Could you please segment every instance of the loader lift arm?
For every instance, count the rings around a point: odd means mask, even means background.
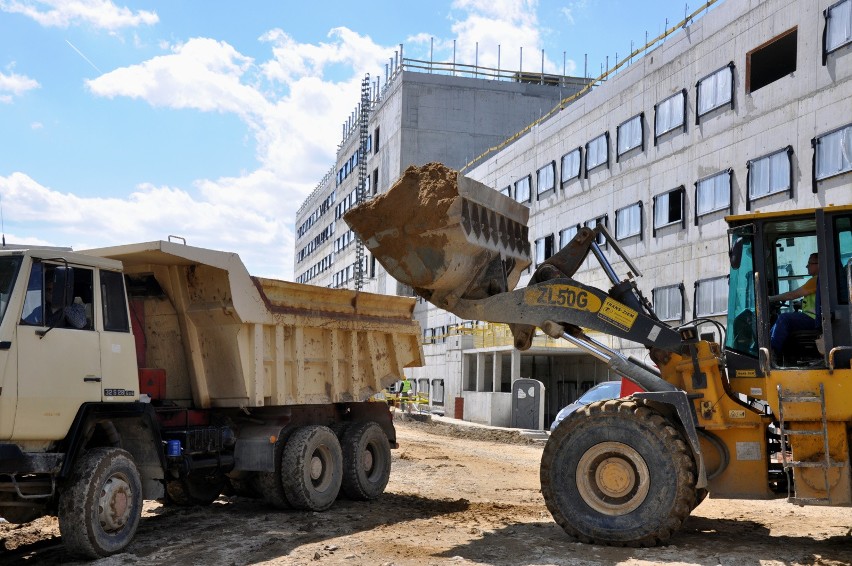
[[[717,349],[698,339],[694,325],[674,330],[659,320],[630,277],[621,282],[595,240],[602,235],[635,273],[639,272],[603,227],[581,228],[571,243],[536,267],[527,287],[513,290],[530,261],[527,221],[530,209],[488,187],[435,163],[420,167],[410,166],[390,191],[349,211],[344,218],[390,275],[438,307],[464,318],[509,323],[517,349],[529,349],[537,327],[551,336],[567,339],[646,390],[627,399],[594,403],[564,420],[551,436],[543,454],[541,469],[542,493],[553,516],[566,532],[585,541],[618,545],[652,545],[667,540],[706,492],[707,477],[698,434],[695,401],[703,392],[690,395],[677,385],[691,379],[691,390],[724,382]],[[615,351],[587,335],[586,328],[645,345],[659,370]],[[608,293],[571,278],[592,252],[613,285]],[[716,397],[706,405],[712,411]],[[718,387],[714,394],[725,395]]]

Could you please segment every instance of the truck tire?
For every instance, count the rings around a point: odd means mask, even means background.
[[[286,499],[293,508],[302,510],[323,511],[332,506],[338,495],[342,481],[343,458],[340,444],[336,436],[327,426],[311,425],[296,430],[284,446],[282,464],[282,483]]]
[[[269,505],[277,509],[288,509],[292,508],[284,491],[283,476],[294,473],[283,466],[284,448],[295,429],[292,425],[283,429],[279,435],[274,450],[275,470],[270,472],[258,472],[251,483],[254,491]]]
[[[540,471],[542,494],[549,510],[558,524],[569,534],[584,542],[617,546],[654,546],[669,539],[693,509],[696,496],[696,471],[690,451],[681,435],[663,416],[643,404],[641,400],[618,399],[592,403],[566,418],[551,435],[543,452]]]
[[[143,499],[140,477],[130,453],[118,448],[102,447],[92,449],[80,456],[67,485],[60,493],[58,508],[59,527],[64,545],[70,554],[92,559],[108,556],[124,550],[132,541],[140,521]]]
[[[348,498],[356,500],[371,500],[376,498],[384,492],[389,479],[391,467],[391,453],[388,439],[381,427],[376,422],[367,422],[353,427],[347,430],[343,437],[342,447],[343,455],[343,470],[342,491]]]

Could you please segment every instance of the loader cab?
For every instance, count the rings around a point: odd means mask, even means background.
[[[730,267],[728,309],[728,323],[725,344],[730,379],[762,377],[767,369],[835,367],[848,367],[852,343],[852,327],[850,323],[850,282],[852,274],[852,206],[770,213],[758,213],[728,218],[730,239]],[[774,351],[770,347],[771,330],[779,317],[789,313],[804,313],[802,301],[770,302],[771,297],[799,288],[811,278],[808,272],[808,258],[818,252],[819,263],[818,267],[814,321],[811,327],[805,324],[790,333],[781,349]]]

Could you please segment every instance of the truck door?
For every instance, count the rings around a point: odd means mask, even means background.
[[[852,341],[852,314],[850,304],[850,279],[852,279],[852,210],[848,207],[842,207],[840,211],[817,210],[817,224],[822,228],[819,232],[820,248],[826,252],[820,256],[820,280],[822,309],[824,324],[825,353],[829,354],[835,348],[835,367],[849,367]]]
[[[20,269],[22,262],[22,256],[6,256],[0,257],[0,440],[8,440],[12,435],[17,402],[17,363],[15,334],[18,312],[18,308],[10,307],[15,295],[20,295],[20,290],[15,294],[15,286],[23,287],[27,278],[23,278],[24,283],[18,283]]]
[[[138,375],[136,361],[135,341],[130,329],[128,304],[123,275],[119,272],[100,270],[99,274],[100,294],[100,317],[102,325],[100,350],[103,381],[104,401],[132,401],[138,398]]]
[[[13,436],[20,440],[54,440],[63,438],[67,433],[82,403],[101,400],[100,339],[90,316],[93,297],[93,270],[81,267],[67,267],[39,261],[33,261],[27,291],[17,330],[18,377],[18,402]],[[68,281],[63,290],[55,290],[64,281]],[[68,294],[74,298],[63,299]]]

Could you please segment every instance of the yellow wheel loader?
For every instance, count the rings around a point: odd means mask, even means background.
[[[515,289],[522,271],[529,266],[528,209],[493,189],[434,163],[408,169],[389,192],[350,211],[344,218],[391,275],[440,308],[465,318],[510,324],[517,348],[528,348],[537,329],[577,345],[644,390],[626,398],[593,403],[565,419],[550,436],[543,453],[540,472],[542,494],[555,520],[566,532],[585,542],[648,547],[668,540],[707,493],[716,498],[768,499],[786,487],[789,502],[801,505],[852,505],[850,470],[850,433],[852,429],[852,392],[850,304],[852,282],[852,205],[728,217],[730,270],[727,324],[701,319],[674,328],[660,321],[632,278],[621,279],[598,243],[602,237],[635,275],[640,272],[602,226],[580,229],[574,240],[536,268],[526,287]],[[777,351],[769,347],[773,323],[792,306],[773,304],[768,299],[803,284],[803,265],[814,251],[819,256],[816,318],[812,327],[793,332]],[[587,335],[589,329],[645,345],[653,365],[627,357]],[[572,277],[591,252],[613,285],[607,292],[581,283]],[[703,324],[719,324],[721,343],[703,341],[697,328]]]

